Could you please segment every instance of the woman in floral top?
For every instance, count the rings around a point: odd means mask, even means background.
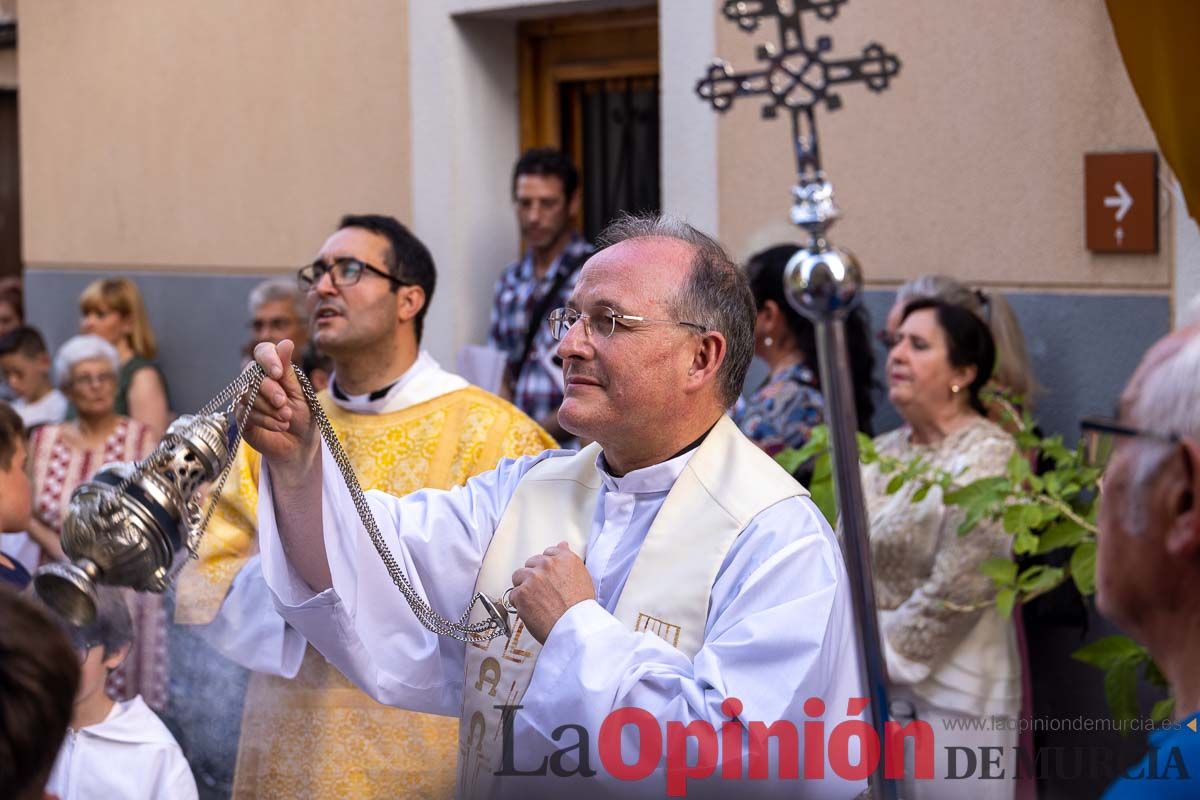
[[[74,420],[40,427],[33,434],[30,446],[34,503],[30,532],[43,548],[46,560],[64,557],[59,540],[71,494],[107,462],[144,460],[157,443],[149,428],[136,420],[116,414],[114,407],[117,390],[118,356],[116,349],[98,335],[79,335],[65,342],[55,358],[55,379],[78,413]],[[137,634],[134,646],[120,666],[111,673],[106,690],[114,700],[128,700],[139,694],[152,709],[163,710],[167,701],[166,613],[161,594],[126,592]]]
[[[767,381],[748,398],[740,401],[731,413],[742,432],[771,456],[785,449],[802,447],[809,440],[813,428],[824,422],[824,401],[819,382],[815,332],[813,324],[793,310],[783,294],[783,276],[787,263],[799,248],[794,245],[781,245],[763,251],[751,257],[747,270],[757,309],[755,329],[755,354],[765,362],[771,372]],[[860,430],[869,434],[874,405],[872,397],[874,360],[865,312],[859,309],[847,321],[847,334]]]

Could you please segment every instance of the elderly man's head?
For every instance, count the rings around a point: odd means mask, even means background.
[[[286,338],[296,343],[295,353],[301,353],[308,338],[309,316],[307,311],[305,295],[299,288],[294,280],[284,279],[271,279],[258,284],[250,293],[248,300],[252,338],[252,346],[264,342],[278,343]]]
[[[1120,422],[1141,433],[1119,436],[1105,473],[1099,518],[1097,577],[1097,599],[1102,613],[1152,645],[1165,633],[1156,628],[1168,623],[1166,615],[1200,609],[1200,510],[1196,507],[1200,486],[1200,327],[1192,327],[1162,339],[1148,352],[1120,398]]]
[[[738,397],[753,350],[754,303],[745,277],[716,241],[678,220],[655,217],[625,217],[612,224],[600,237],[601,250],[584,265],[569,304],[568,322],[582,312],[585,324],[573,324],[563,330],[558,352],[564,362],[565,398],[559,412],[560,423],[570,432],[599,441],[615,454],[632,448],[648,450],[687,435],[699,436]]]

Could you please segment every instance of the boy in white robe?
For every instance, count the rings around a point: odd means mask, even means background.
[[[133,643],[133,629],[129,610],[120,591],[106,586],[98,587],[97,620],[88,626],[71,630],[81,665],[81,678],[71,723],[47,784],[47,792],[63,800],[109,800],[116,797],[125,800],[195,800],[198,796],[194,778],[181,750],[168,729],[139,696],[117,704],[104,691],[108,673],[120,665]]]

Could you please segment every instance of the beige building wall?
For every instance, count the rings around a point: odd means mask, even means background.
[[[822,156],[846,216],[833,230],[831,240],[857,254],[871,283],[888,286],[930,271],[949,273],[976,284],[1035,289],[1109,289],[1170,291],[1174,265],[1172,214],[1163,212],[1158,256],[1091,255],[1084,247],[1083,159],[1085,151],[1156,149],[1156,142],[1129,83],[1103,3],[970,0],[915,5],[905,0],[861,0],[848,4],[832,22],[810,22],[807,36],[832,35],[834,56],[854,56],[874,40],[901,56],[902,71],[889,90],[877,96],[862,86],[844,86],[842,110],[818,112]],[[761,100],[741,97],[718,124],[719,233],[740,258],[772,243],[796,240],[797,232],[787,221],[794,167],[786,117],[769,122],[760,119]],[[716,9],[717,53],[740,70],[755,67],[754,46],[775,36],[773,25],[746,35]]]
[[[407,2],[403,0],[208,0],[204,2],[37,0],[21,3],[19,26],[24,253],[27,269],[54,268],[254,272],[292,270],[309,258],[342,212],[370,210],[411,218],[411,164]]]

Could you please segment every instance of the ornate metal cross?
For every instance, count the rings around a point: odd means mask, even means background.
[[[774,18],[778,26],[779,46],[764,44],[759,46],[756,57],[766,65],[755,71],[734,72],[728,63],[717,59],[710,65],[706,77],[697,82],[696,92],[719,112],[726,112],[732,105],[735,97],[761,95],[768,101],[762,108],[763,118],[775,118],[781,109],[791,115],[799,184],[804,185],[822,178],[815,114],[815,107],[822,102],[830,112],[839,109],[843,100],[833,89],[842,84],[863,83],[874,92],[884,91],[900,69],[900,60],[876,42],[869,43],[858,57],[833,60],[825,60],[833,45],[829,36],[818,36],[811,45],[805,34],[802,14],[811,12],[824,21],[834,19],[848,0],[725,0],[722,13],[746,32],[754,32],[764,20]]]
[[[868,44],[858,58],[825,60],[833,45],[828,36],[817,37],[810,46],[801,18],[808,11],[825,20],[833,19],[848,0],[725,0],[722,13],[744,30],[753,33],[764,19],[776,19],[780,46],[761,45],[756,54],[766,64],[757,71],[735,73],[726,62],[715,61],[695,90],[718,111],[728,111],[736,97],[760,95],[767,99],[761,114],[770,120],[782,109],[791,115],[798,178],[790,218],[809,233],[809,242],[790,258],[784,274],[784,291],[790,305],[813,322],[817,335],[821,385],[828,416],[836,494],[851,596],[857,622],[862,685],[870,698],[869,712],[881,754],[888,748],[886,722],[888,714],[887,674],[876,613],[868,532],[855,434],[857,426],[844,323],[846,317],[859,301],[863,275],[853,255],[831,246],[824,236],[827,228],[838,216],[831,185],[822,172],[814,110],[822,101],[829,110],[839,109],[842,100],[832,89],[840,84],[862,83],[875,92],[883,91],[899,72],[900,60],[877,43]],[[870,786],[874,800],[895,800],[897,786],[876,772]]]

